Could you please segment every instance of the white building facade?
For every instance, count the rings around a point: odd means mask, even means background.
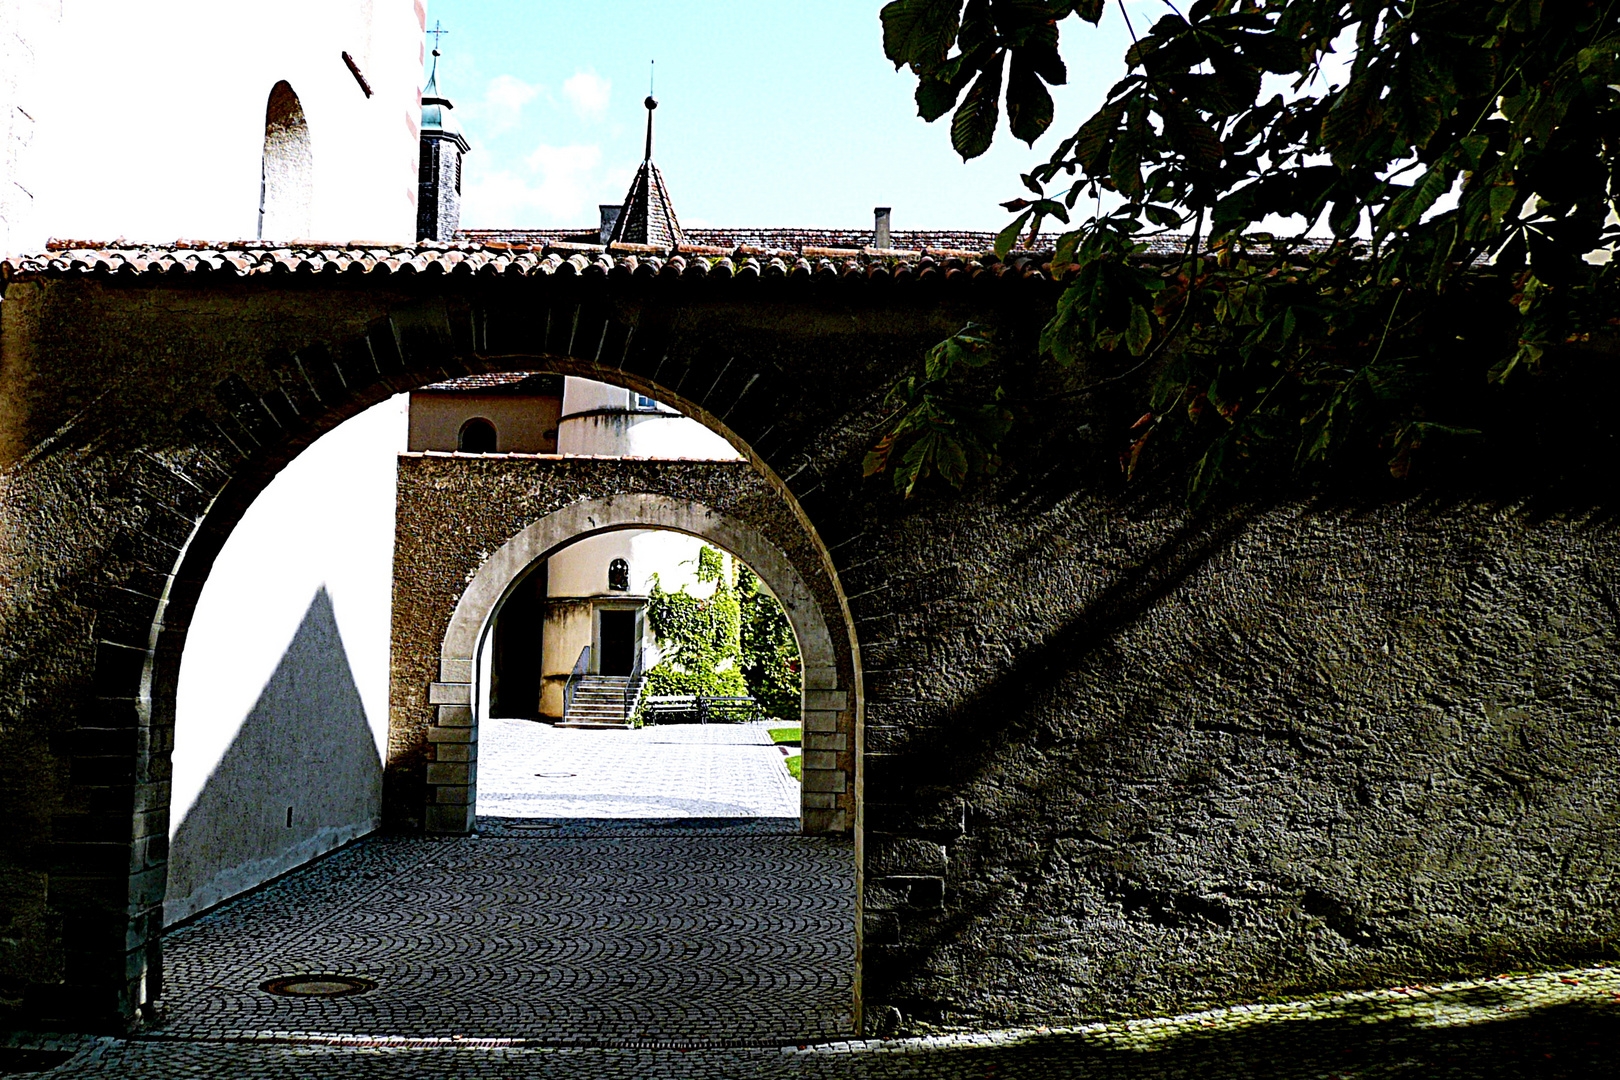
[[[664,590],[702,592],[696,573],[701,540],[666,530],[627,530],[594,536],[563,549],[548,560],[540,713],[545,718],[565,718],[565,684],[574,672],[625,679],[658,663],[657,643],[643,611],[655,579]],[[702,425],[649,398],[620,387],[572,377],[566,380],[557,440],[560,453],[599,456],[699,460],[735,460],[740,456],[728,442]]]
[[[173,0],[153,5],[102,0],[0,0],[0,252],[39,251],[49,239],[238,242],[305,240],[410,243],[416,237],[426,11],[418,0]],[[381,765],[387,734],[394,461],[406,434],[404,401],[380,406],[325,436],[293,461],[249,509],[216,560],[190,626],[178,693],[171,793],[167,920],[181,919],[374,829],[380,819]]]

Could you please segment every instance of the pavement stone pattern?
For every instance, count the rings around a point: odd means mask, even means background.
[[[365,840],[171,932],[166,941],[165,1037],[240,1038],[276,1031],[421,1037],[520,1038],[568,1045],[701,1038],[747,1042],[821,1039],[851,1034],[855,907],[853,851],[844,840],[730,828],[724,821],[616,822],[597,834],[576,821],[570,836],[531,828],[539,819],[509,819],[467,838],[376,837]],[[359,976],[379,984],[371,993],[333,998],[277,997],[258,989],[267,979],[302,973]]]
[[[633,818],[732,817],[798,819],[800,812],[800,787],[787,771],[764,723],[656,725],[633,730],[568,729],[528,720],[495,718],[480,722],[477,809],[478,816],[558,818],[583,817]]]
[[[1479,1080],[1608,1080],[1620,1065],[1620,969],[1594,967],[1213,1010],[1172,1018],[884,1040],[858,1040],[747,1047],[660,1046],[588,1047],[539,1046],[518,1039],[477,1041],[416,1038],[265,1037],[241,1041],[139,1037],[128,1039],[12,1036],[9,1045],[69,1051],[73,1058],[44,1075],[145,1080],[195,1074],[258,1078],[440,1077],[475,1078],[537,1077],[582,1080],[709,1077],[742,1080],[895,1080],[902,1078],[1048,1080],[1370,1080],[1388,1078]]]
[[[479,818],[478,835],[464,839],[372,836],[171,931],[166,943],[165,1021],[129,1039],[20,1033],[0,1037],[0,1074],[155,1080],[196,1074],[254,1078],[392,1077],[793,1080],[1024,1078],[1090,1080],[1361,1080],[1409,1078],[1620,1078],[1620,968],[1594,967],[1219,1009],[1170,1018],[868,1040],[852,1039],[854,853],[846,840],[798,835],[796,815],[737,816],[780,766],[780,753],[746,725],[653,728],[637,749],[619,740],[642,732],[557,731],[523,721],[497,721],[494,753],[511,783],[492,786],[508,816]],[[378,984],[370,993],[336,998],[279,998],[258,989],[270,978],[303,973],[361,976]],[[663,766],[687,752],[762,746],[770,753],[732,758],[695,794],[681,788],[693,771]],[[522,772],[544,768],[591,778],[577,790],[524,789]]]

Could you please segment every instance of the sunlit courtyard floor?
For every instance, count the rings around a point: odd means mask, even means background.
[[[634,730],[567,729],[525,720],[497,718],[480,723],[477,813],[482,817],[529,818],[761,818],[785,821],[799,817],[799,785],[786,770],[764,724],[661,725]]]

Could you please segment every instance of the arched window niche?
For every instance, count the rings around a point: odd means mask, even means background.
[[[496,452],[497,438],[496,429],[490,421],[482,418],[474,418],[465,422],[459,430],[457,451],[468,453],[492,453]]]
[[[258,237],[267,240],[307,239],[313,234],[313,161],[309,129],[299,98],[287,81],[278,81],[272,89],[267,102],[262,163]]]
[[[608,586],[611,591],[629,591],[629,564],[624,558],[616,558],[611,561],[608,570]]]

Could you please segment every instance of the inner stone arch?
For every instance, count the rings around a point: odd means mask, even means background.
[[[435,714],[427,731],[426,800],[422,827],[431,834],[464,834],[473,828],[476,799],[479,649],[505,598],[532,566],[573,541],[605,532],[633,528],[660,528],[686,533],[712,542],[746,562],[777,596],[797,640],[803,669],[802,717],[807,740],[816,732],[834,739],[852,737],[852,673],[844,671],[823,609],[803,575],[783,551],[747,522],[692,499],[640,492],[580,500],[530,523],[484,559],[457,599],[439,651],[437,678],[427,694]],[[834,767],[825,778],[804,785],[800,814],[806,832],[847,834],[853,823],[834,797],[852,788],[848,767]],[[415,740],[410,730],[395,730],[389,739],[396,747]],[[408,721],[397,713],[390,726],[405,727]],[[439,747],[456,748],[445,755]]]

